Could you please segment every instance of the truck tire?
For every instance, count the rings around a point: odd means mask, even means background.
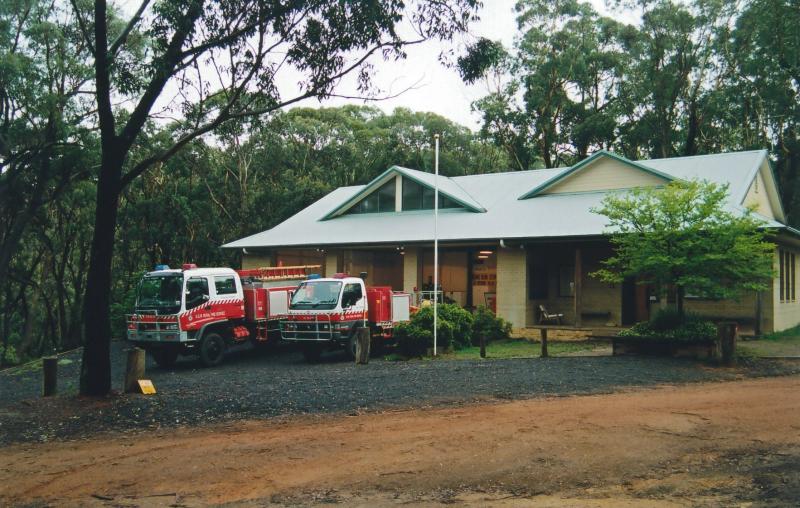
[[[307,363],[317,363],[321,357],[322,349],[319,345],[304,345],[302,348],[302,352],[305,359]]]
[[[151,351],[151,355],[158,366],[162,368],[169,368],[173,367],[177,360],[178,355],[178,351],[174,349],[167,348],[163,349],[156,349]]]
[[[357,343],[358,339],[356,329],[352,329],[354,330],[351,332],[349,340],[345,348],[345,353],[348,360],[353,361],[355,360],[356,356]]]
[[[214,332],[211,332],[204,335],[199,345],[200,359],[203,366],[210,367],[220,365],[224,359],[225,349],[225,342],[221,335]]]

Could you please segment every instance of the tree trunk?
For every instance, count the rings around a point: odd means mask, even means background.
[[[677,286],[676,291],[676,304],[678,313],[682,320],[684,316],[684,308],[685,288],[682,286]]]
[[[110,315],[111,272],[121,181],[122,158],[115,154],[114,146],[103,146],[102,164],[97,186],[97,193],[94,230],[83,311],[84,338],[85,344],[82,357],[80,389],[81,394],[97,396],[105,395],[111,390],[110,356],[110,336],[111,332]]]

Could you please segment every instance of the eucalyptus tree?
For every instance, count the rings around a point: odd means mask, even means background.
[[[506,83],[475,103],[473,107],[483,115],[483,131],[511,153],[520,169],[528,169],[540,164],[548,168],[584,158],[591,148],[607,148],[614,139],[617,115],[615,102],[624,71],[624,47],[621,42],[627,28],[613,20],[599,15],[589,3],[576,0],[520,0],[516,5],[520,33],[511,54],[505,53],[494,44],[479,40],[459,62],[462,76],[467,82],[473,82],[491,68],[499,68],[510,76]]]
[[[432,38],[448,39],[465,30],[478,4],[477,0],[459,0],[445,3],[432,0],[420,0],[408,6],[401,2],[309,0],[227,0],[220,2],[197,0],[143,0],[125,24],[109,24],[110,9],[105,1],[97,0],[90,11],[78,0],[72,0],[78,24],[93,57],[95,95],[97,110],[94,117],[100,133],[101,146],[94,228],[84,310],[85,345],[82,364],[81,393],[101,396],[110,390],[109,333],[109,303],[114,240],[120,195],[125,188],[149,168],[169,159],[188,143],[233,119],[259,116],[306,99],[334,95],[336,85],[346,76],[354,75],[362,94],[371,90],[372,54],[389,59],[404,58],[404,48]],[[131,158],[131,151],[147,122],[162,113],[180,116],[181,128],[165,147]],[[279,78],[287,73],[298,83],[290,95],[280,94]]]
[[[783,200],[791,222],[796,224],[800,211],[800,100],[800,32],[796,29],[800,21],[800,8],[792,0],[753,0],[745,5],[732,29],[723,33],[718,43],[720,56],[726,66],[718,113],[720,128],[729,138],[728,142],[747,149],[771,147]]]
[[[91,148],[94,135],[82,124],[93,105],[84,85],[91,77],[91,68],[82,61],[88,52],[70,10],[61,4],[34,0],[0,2],[0,286],[6,287],[9,266],[31,224],[47,205],[60,197],[75,180],[89,176],[93,161],[87,150]]]

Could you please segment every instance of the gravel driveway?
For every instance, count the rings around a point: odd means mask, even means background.
[[[513,398],[610,392],[621,388],[662,384],[675,384],[796,373],[800,372],[800,363],[753,360],[735,369],[716,368],[685,360],[633,357],[570,357],[542,359],[496,360],[457,360],[392,362],[374,358],[367,366],[355,366],[338,353],[329,353],[319,364],[307,365],[300,353],[288,348],[270,352],[258,352],[244,348],[230,353],[223,365],[208,369],[200,367],[194,359],[182,359],[173,369],[160,369],[148,360],[147,375],[155,384],[159,394],[151,396],[112,396],[101,400],[75,398],[80,361],[79,351],[63,356],[59,368],[59,396],[47,399],[39,398],[41,372],[36,368],[0,371],[0,443],[71,438],[109,430],[128,430],[172,426],[194,425],[243,418],[259,418],[308,413],[349,412],[464,402],[481,398]],[[114,342],[112,346],[112,375],[115,389],[121,389],[125,360],[124,343]]]

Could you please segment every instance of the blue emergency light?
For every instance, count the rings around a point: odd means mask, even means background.
[[[164,264],[156,264],[154,270],[157,271],[169,270],[170,268],[168,265]]]
[[[307,280],[310,280],[322,278],[320,274],[313,273],[315,274],[310,274],[307,276]]]

